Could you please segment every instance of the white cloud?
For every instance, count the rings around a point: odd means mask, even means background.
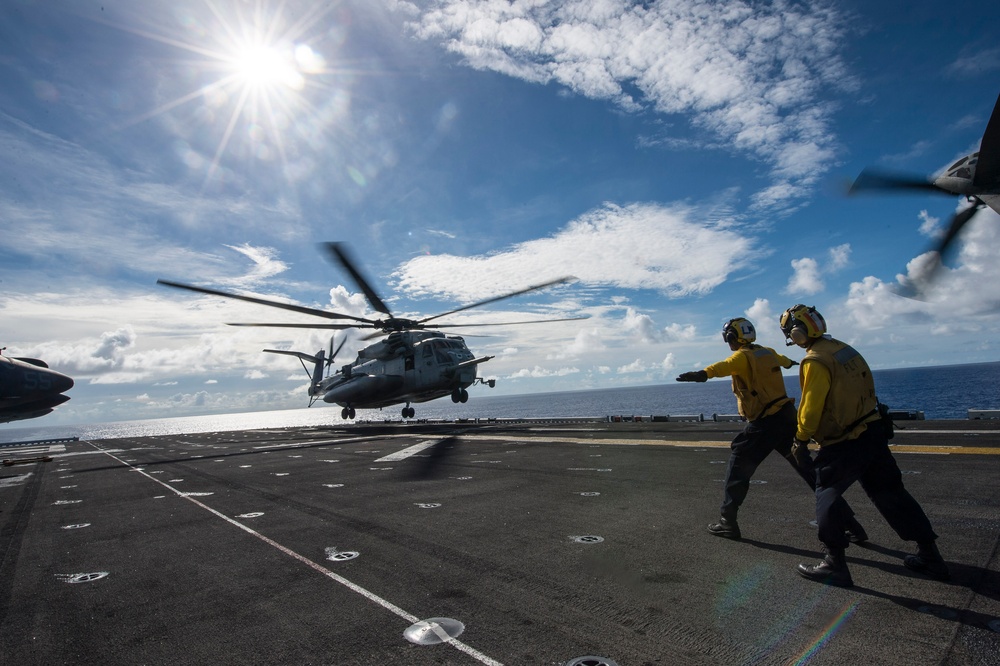
[[[546,358],[549,360],[557,360],[569,358],[575,358],[596,352],[605,349],[604,337],[601,331],[592,327],[579,330],[574,337],[572,342],[556,352],[549,353]]]
[[[1000,69],[1000,47],[991,49],[976,49],[973,54],[960,57],[947,66],[947,70],[952,74],[971,77],[980,77],[991,71]]]
[[[854,85],[837,53],[847,22],[835,7],[818,4],[728,2],[723,4],[706,0],[664,0],[654,3],[635,3],[628,0],[569,0],[559,3],[535,2],[477,2],[470,0],[440,0],[411,24],[417,37],[438,42],[474,68],[494,71],[535,83],[556,83],[586,97],[609,100],[629,111],[650,107],[663,114],[691,113],[696,125],[713,133],[732,146],[771,163],[777,185],[758,198],[758,205],[782,205],[821,175],[834,152],[828,107],[818,100],[827,86],[848,88]]]
[[[617,372],[620,374],[636,373],[645,372],[647,368],[645,364],[640,359],[636,359],[631,363],[618,367]]]
[[[793,274],[784,292],[792,295],[799,294],[812,295],[820,292],[825,289],[824,275],[832,274],[845,267],[849,262],[851,251],[851,244],[842,244],[828,250],[828,262],[822,266],[816,259],[809,257],[791,260]]]
[[[537,378],[560,377],[581,372],[577,367],[566,367],[550,370],[537,365],[530,369],[525,368],[508,375],[507,379],[532,378]]]
[[[913,327],[921,331],[920,335],[948,335],[972,331],[979,326],[994,329],[1000,322],[1000,265],[996,260],[996,249],[1000,244],[1000,215],[988,209],[979,212],[968,222],[958,240],[956,256],[952,265],[941,267],[934,275],[933,281],[925,287],[923,300],[904,298],[896,294],[901,285],[923,285],[928,267],[937,263],[936,254],[930,252],[917,256],[907,264],[906,274],[898,275],[895,283],[887,283],[870,276],[859,282],[852,283],[846,303],[847,313],[853,325],[870,330],[891,326],[898,329]],[[959,328],[953,325],[958,321],[963,322]]]
[[[835,271],[844,268],[848,263],[850,258],[851,250],[850,244],[842,244],[829,250],[830,264],[829,271]]]
[[[745,314],[758,328],[761,322],[773,320],[775,316],[772,310],[769,300],[765,298],[756,298],[753,305],[745,311]]]
[[[820,276],[819,266],[816,260],[811,258],[792,259],[793,275],[790,279],[785,291],[790,294],[805,294],[810,295],[815,294],[823,290],[825,286]]]
[[[334,311],[344,314],[360,317],[364,316],[368,311],[368,303],[363,293],[350,293],[343,285],[339,285],[329,290],[330,302]]]
[[[673,353],[668,353],[660,364],[660,368],[663,372],[668,373],[674,370],[677,366],[675,357]]]
[[[921,210],[918,215],[921,222],[919,229],[919,233],[932,238],[936,238],[940,236],[943,231],[940,226],[940,219],[929,214],[927,210]]]
[[[730,273],[765,255],[749,236],[742,236],[722,222],[705,222],[706,213],[678,205],[670,207],[654,204],[634,204],[625,206],[607,205],[585,214],[549,237],[521,243],[501,252],[475,257],[444,255],[419,256],[403,264],[393,275],[399,288],[413,296],[436,295],[465,302],[475,301],[525,286],[524,274],[538,276],[537,282],[573,275],[586,285],[658,290],[671,297],[708,293],[724,282]]]
[[[251,259],[254,265],[250,272],[245,276],[224,281],[225,283],[244,286],[251,285],[284,272],[289,267],[277,257],[277,251],[272,248],[251,246],[248,242],[239,246],[225,245],[231,249]]]
[[[102,334],[100,344],[96,350],[91,354],[95,357],[109,361],[114,365],[120,364],[123,351],[135,345],[135,333],[129,325],[112,332]]]
[[[697,333],[695,325],[684,325],[677,323],[673,323],[664,328],[664,339],[668,341],[685,342],[695,340]]]
[[[622,322],[623,328],[628,332],[636,336],[641,342],[650,343],[658,342],[662,337],[652,319],[649,315],[637,313],[633,308],[628,307]]]
[[[779,328],[779,315],[772,308],[770,301],[765,298],[756,298],[752,306],[747,309],[744,313],[749,320],[754,323],[757,334],[757,343],[777,349],[783,347],[785,343],[785,339]],[[788,306],[794,305],[790,302]]]

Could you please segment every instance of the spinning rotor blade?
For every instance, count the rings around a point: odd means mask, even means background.
[[[391,317],[392,313],[380,298],[360,271],[356,268],[356,264],[350,256],[345,244],[329,242],[322,245],[327,251],[332,259],[350,274],[369,302],[375,310]]]
[[[371,320],[334,312],[290,304],[272,300],[242,295],[164,280],[157,280],[158,284],[209,295],[213,295],[287,310],[304,314],[331,319],[347,319],[368,324],[374,323]]]
[[[356,328],[372,328],[372,325],[358,324],[304,324],[282,323],[228,323],[225,325],[243,327],[264,327],[287,328],[317,329],[336,330],[344,330]]]
[[[566,283],[577,279],[574,277],[568,276],[537,285],[531,286],[521,290],[481,301],[471,304],[420,320],[418,323],[422,324],[441,317],[496,302],[510,298],[546,288],[554,285]]]
[[[980,200],[975,197],[973,205],[956,213],[952,218],[949,227],[937,246],[931,249],[933,256],[926,265],[921,268],[919,275],[912,279],[908,279],[903,285],[893,290],[897,295],[917,300],[926,300],[928,296],[927,292],[940,273],[947,252],[963,228],[976,213],[986,205]]]
[[[985,205],[980,199],[974,198],[973,205],[956,213],[952,219],[948,229],[942,238],[936,250],[943,259],[945,253],[966,223]]]
[[[439,324],[434,326],[434,328],[455,328],[476,327],[495,326],[518,325],[555,322],[571,321],[589,319],[589,315],[584,316],[538,320],[533,320],[509,322],[485,322],[481,323],[451,324]]]
[[[864,169],[851,186],[848,193],[853,195],[860,192],[876,190],[880,191],[893,190],[924,191],[947,194],[952,194],[924,178],[904,175],[884,173],[868,169]]]

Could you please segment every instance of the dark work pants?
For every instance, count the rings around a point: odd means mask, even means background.
[[[749,422],[743,431],[732,440],[730,457],[727,467],[723,500],[719,514],[728,520],[735,521],[740,507],[746,498],[753,473],[772,451],[776,451],[785,458],[812,489],[816,487],[816,477],[811,458],[806,451],[797,460],[792,453],[792,445],[797,428],[796,410],[793,402],[788,402],[775,414]],[[853,512],[842,497],[836,504],[838,522],[842,523],[853,516]]]
[[[888,446],[888,440],[881,422],[870,423],[859,438],[822,447],[814,462],[817,477],[816,492],[816,513],[820,540],[832,551],[843,550],[849,543],[839,525],[836,507],[846,490],[857,480],[877,509],[901,539],[921,543],[932,542],[937,538],[927,517],[919,504],[903,486],[901,474]]]

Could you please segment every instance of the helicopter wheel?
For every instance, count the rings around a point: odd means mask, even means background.
[[[355,409],[352,407],[348,409],[348,415],[351,420],[355,419],[356,413]]]
[[[343,420],[347,420],[349,415],[349,411],[346,407],[342,409],[341,413],[341,417]]]
[[[465,403],[467,402],[469,398],[469,394],[467,390],[463,388],[463,389],[460,390],[460,397],[459,399],[461,403]]]
[[[453,403],[458,403],[461,401],[461,397],[462,389],[454,389],[451,395],[451,399]]]
[[[411,407],[407,406],[402,409],[402,418],[414,418],[415,414],[415,409]]]

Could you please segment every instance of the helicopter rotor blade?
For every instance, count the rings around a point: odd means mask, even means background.
[[[922,301],[927,300],[929,290],[940,274],[943,267],[945,257],[963,228],[977,212],[986,206],[980,199],[974,197],[974,204],[956,213],[952,218],[947,230],[935,247],[928,251],[931,255],[915,277],[907,279],[904,284],[893,289],[894,293],[903,297]]]
[[[328,253],[334,262],[339,264],[353,279],[373,308],[377,311],[392,317],[392,313],[371,286],[369,282],[356,266],[356,263],[350,255],[349,251],[344,243],[329,242],[321,245]]]
[[[924,191],[937,193],[952,194],[936,185],[925,178],[913,176],[886,173],[868,169],[864,169],[848,190],[848,194],[854,195],[860,192],[875,190],[879,191],[894,190]]]
[[[299,313],[331,319],[347,319],[368,324],[374,323],[371,320],[334,312],[266,299],[237,294],[218,290],[159,279],[157,283],[167,286],[199,293],[218,296],[286,310]]]
[[[584,316],[538,320],[532,320],[508,322],[492,322],[456,324],[437,324],[433,328],[455,328],[476,327],[495,326],[518,325],[557,322],[571,321],[589,319],[589,315]]]
[[[287,323],[225,323],[229,326],[242,327],[260,327],[283,328],[315,329],[332,330],[345,330],[357,328],[374,328],[374,325],[356,324],[311,324],[305,323],[301,324]]]
[[[567,276],[532,286],[513,292],[491,298],[464,306],[436,315],[419,320],[420,324],[452,314],[511,298],[536,291],[544,289],[548,287],[573,281],[577,278],[571,276]]]
[[[970,206],[958,212],[953,216],[949,227],[942,238],[936,249],[938,253],[942,258],[962,229],[980,209],[986,206],[982,201],[977,198],[973,198],[973,204]]]

